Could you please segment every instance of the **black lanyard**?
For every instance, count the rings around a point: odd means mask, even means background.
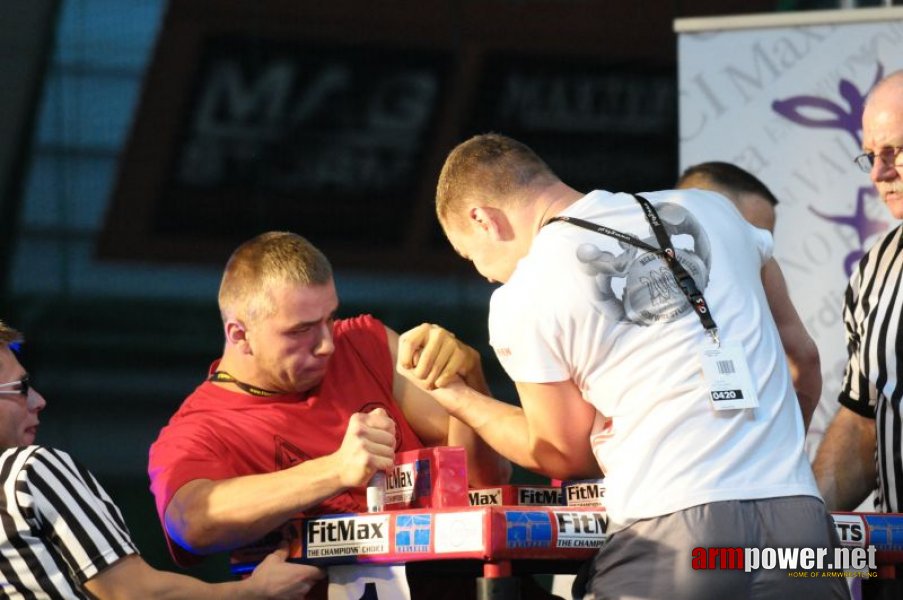
[[[557,216],[547,221],[544,225],[557,221],[569,223],[619,240],[660,256],[664,259],[674,276],[677,284],[698,316],[703,326],[717,344],[718,338],[717,326],[702,293],[691,276],[677,259],[675,251],[655,209],[649,201],[640,195],[633,195],[644,211],[645,216],[657,239],[660,247],[657,248],[632,235],[581,219],[565,216]]]
[[[257,387],[238,380],[228,373],[224,371],[215,371],[208,376],[207,380],[212,382],[231,383],[235,385],[244,391],[255,396],[262,397],[268,397],[281,394],[282,392],[268,390]]]

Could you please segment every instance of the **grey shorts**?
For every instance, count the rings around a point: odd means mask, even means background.
[[[578,578],[574,591],[578,599],[585,591],[585,600],[621,599],[754,600],[800,598],[849,600],[850,594],[846,580],[841,577],[799,578],[784,570],[696,570],[692,568],[693,550],[699,548],[833,548],[840,545],[831,518],[820,499],[808,495],[758,500],[717,502],[693,507],[660,517],[639,521],[613,534]]]

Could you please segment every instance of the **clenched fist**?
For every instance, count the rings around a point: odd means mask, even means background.
[[[365,486],[374,472],[391,468],[394,464],[396,438],[394,421],[382,407],[367,413],[355,413],[350,419],[341,445],[336,454],[344,468],[340,474],[342,484],[346,487]]]

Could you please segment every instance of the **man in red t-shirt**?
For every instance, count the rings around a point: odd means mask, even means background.
[[[397,373],[394,367],[399,335],[368,315],[336,321],[338,302],[330,264],[324,255],[300,235],[271,231],[242,244],[228,261],[219,291],[219,304],[224,324],[225,344],[222,358],[212,364],[208,378],[188,397],[150,448],[149,473],[157,509],[175,559],[184,565],[196,561],[198,556],[253,544],[299,514],[365,512],[364,487],[375,472],[392,466],[395,452],[428,446],[447,445],[466,447],[471,485],[489,485],[507,481],[511,468],[468,427],[448,414],[430,395]],[[426,340],[441,359],[417,367],[429,381],[459,374],[485,389],[478,353],[441,328],[423,325],[412,333]]]

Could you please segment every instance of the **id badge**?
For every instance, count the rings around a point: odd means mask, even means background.
[[[703,375],[709,389],[709,400],[715,411],[754,408],[758,407],[758,400],[755,388],[753,385],[745,355],[741,345],[735,342],[722,342],[720,346],[707,348],[701,352],[701,359],[703,370]]]

